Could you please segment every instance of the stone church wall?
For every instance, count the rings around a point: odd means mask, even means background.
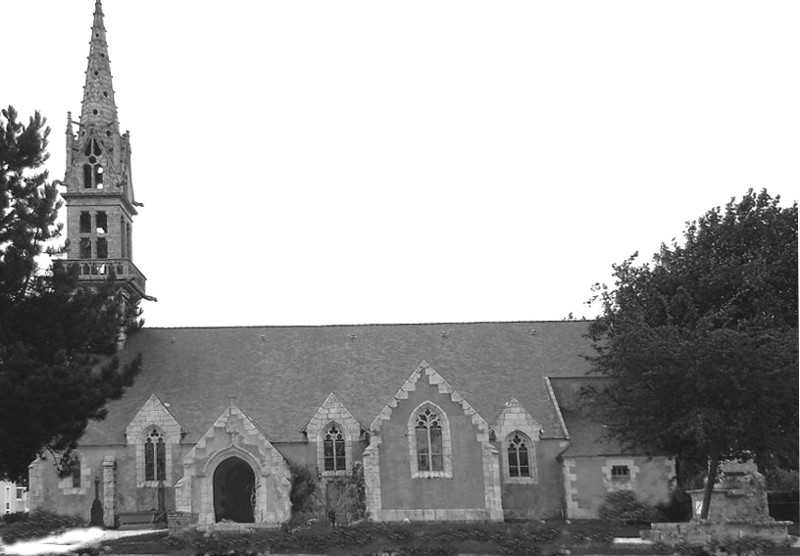
[[[449,394],[440,394],[436,387],[430,385],[422,378],[416,384],[416,390],[409,392],[408,400],[403,400],[393,411],[390,419],[381,425],[380,471],[382,510],[407,509],[486,509],[482,447],[476,438],[479,430],[459,404],[452,402]],[[444,411],[449,422],[452,447],[452,478],[412,478],[409,444],[408,422],[413,410],[425,401],[432,401]]]
[[[563,459],[565,501],[567,518],[576,519],[580,518],[593,519],[597,517],[597,511],[609,492],[625,490],[633,491],[640,501],[653,505],[668,502],[674,482],[675,473],[674,460],[665,457],[622,456],[577,457]],[[621,468],[627,468],[627,476],[617,473]]]
[[[559,518],[563,516],[562,491],[563,472],[557,457],[564,449],[562,441],[554,440],[543,440],[537,443],[536,459],[537,481],[532,484],[521,484],[508,482],[508,469],[501,469],[502,499],[505,519],[518,519],[522,520]]]
[[[29,506],[31,510],[40,509],[67,515],[79,515],[89,521],[92,504],[95,498],[95,478],[99,479],[99,495],[102,502],[104,494],[104,461],[107,456],[118,457],[124,456],[126,446],[115,446],[113,447],[85,447],[77,451],[76,455],[80,460],[80,481],[78,487],[71,477],[59,478],[52,456],[37,460],[29,468]]]

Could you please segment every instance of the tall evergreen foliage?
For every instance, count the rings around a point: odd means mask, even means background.
[[[40,269],[36,260],[59,251],[46,245],[60,236],[61,228],[56,222],[61,202],[55,185],[48,182],[48,172],[42,168],[48,157],[46,120],[37,112],[27,125],[20,122],[14,107],[8,107],[0,118],[0,476],[25,484],[28,465],[38,456],[50,452],[64,471],[72,452],[90,420],[104,419],[106,401],[119,398],[138,372],[141,364],[139,356],[123,367],[113,355],[120,331],[134,331],[139,325],[138,299],[124,304],[112,278],[96,289],[79,288],[76,274],[57,261],[48,269]]]
[[[751,189],[742,199],[711,210],[685,228],[683,244],[663,245],[650,264],[635,265],[636,255],[614,267],[615,287],[596,286],[596,300],[601,303],[601,315],[589,329],[596,355],[592,358],[593,372],[617,379],[610,388],[585,392],[591,401],[612,417],[609,429],[621,442],[649,450],[673,453],[687,466],[708,467],[708,485],[701,517],[706,517],[719,460],[729,457],[755,457],[761,468],[798,468],[798,286],[797,204],[785,209],[765,191],[754,193]]]

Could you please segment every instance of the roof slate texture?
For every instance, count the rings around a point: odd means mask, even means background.
[[[559,407],[563,416],[569,437],[569,446],[561,456],[566,457],[582,457],[644,454],[644,450],[630,450],[608,434],[608,418],[597,411],[582,407],[578,398],[580,390],[584,387],[589,386],[601,387],[609,384],[612,379],[601,377],[565,377],[549,377],[550,382]]]
[[[131,336],[120,357],[125,361],[142,352],[143,370],[121,400],[109,403],[107,419],[90,423],[81,445],[123,444],[125,428],[152,393],[157,395],[168,406],[186,434],[184,442],[197,442],[232,401],[275,442],[303,441],[302,429],[332,391],[365,430],[422,361],[426,361],[488,421],[493,424],[504,403],[514,396],[544,426],[544,436],[564,436],[543,379],[549,377],[585,375],[591,348],[586,337],[587,321],[529,322],[212,328],[146,328]]]

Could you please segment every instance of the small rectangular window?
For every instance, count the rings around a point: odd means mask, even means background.
[[[630,476],[630,471],[628,466],[622,465],[616,465],[612,466],[611,473],[612,480],[620,480],[618,481],[628,480]]]
[[[80,214],[80,233],[91,233],[91,216],[89,212],[82,211]]]
[[[92,246],[90,238],[80,238],[80,259],[92,259]]]
[[[24,495],[24,488],[19,488],[19,486],[16,490],[16,496],[17,500],[22,500]]]
[[[81,471],[80,460],[76,459],[72,464],[72,471],[71,475],[72,481],[72,488],[81,488]]]
[[[96,213],[96,232],[99,234],[106,234],[108,230],[108,224],[107,213],[104,211],[100,211]]]
[[[98,238],[97,241],[97,258],[102,259],[108,258],[108,249],[107,240],[104,238]]]

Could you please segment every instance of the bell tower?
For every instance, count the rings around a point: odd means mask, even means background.
[[[67,209],[67,235],[69,242],[66,265],[78,265],[81,283],[99,282],[106,279],[113,271],[127,292],[145,298],[145,277],[133,263],[133,218],[141,205],[135,201],[132,181],[130,132],[120,133],[111,74],[101,0],[96,0],[93,17],[92,32],[80,118],[76,123],[69,112],[66,133],[66,169],[64,183],[67,189],[63,195]]]

